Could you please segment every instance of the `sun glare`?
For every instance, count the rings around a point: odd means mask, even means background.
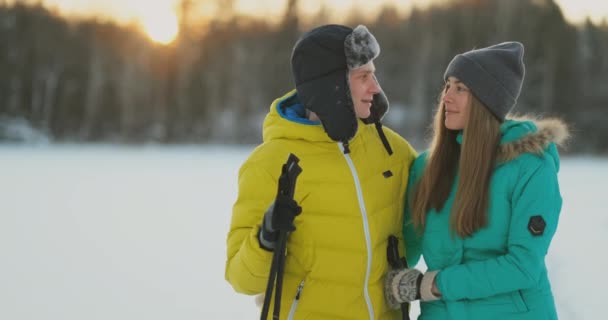
[[[178,33],[178,21],[176,15],[172,10],[159,8],[155,10],[155,8],[151,8],[142,14],[141,21],[144,30],[151,40],[161,44],[169,44],[175,39]]]

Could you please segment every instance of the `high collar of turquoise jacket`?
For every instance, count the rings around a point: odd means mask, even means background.
[[[500,143],[501,145],[509,143],[520,139],[524,136],[539,131],[536,125],[533,121],[529,120],[518,121],[518,120],[507,119],[502,123],[500,128],[501,132],[501,139]],[[459,144],[462,144],[463,138],[463,130],[460,130],[457,135],[456,139]]]
[[[569,136],[567,127],[561,120],[555,119],[536,120],[524,118],[520,119],[508,119],[503,122],[500,127],[501,135],[500,144],[498,152],[498,163],[504,163],[514,159],[524,153],[532,153],[540,155],[545,154],[549,155],[554,160],[557,169],[560,166],[559,158],[557,146],[563,143]],[[462,145],[463,137],[463,133],[462,131],[457,134],[456,141]]]
[[[271,104],[269,112],[264,120],[263,129],[263,141],[266,142],[276,139],[289,139],[304,140],[312,142],[322,142],[337,143],[330,138],[325,131],[321,123],[316,121],[311,121],[303,117],[297,115],[299,106],[296,89],[277,99]],[[361,128],[366,125],[363,121],[359,120],[358,129],[355,135],[348,143],[354,144],[361,132]]]

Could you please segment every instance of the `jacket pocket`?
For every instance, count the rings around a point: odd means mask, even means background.
[[[302,280],[299,285],[296,291],[296,293],[293,301],[287,318],[288,320],[292,320],[294,319],[296,310],[304,287],[305,281],[306,280]]]
[[[521,317],[529,312],[528,307],[520,291],[514,291],[512,292],[506,293],[480,299],[469,300],[468,303],[469,317],[466,319],[489,319],[494,316],[497,319],[510,319],[514,316]]]

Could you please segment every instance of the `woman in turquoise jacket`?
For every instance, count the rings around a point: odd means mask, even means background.
[[[410,265],[415,265],[422,254],[429,269],[423,274],[415,269],[390,270],[385,279],[385,294],[388,304],[395,307],[400,303],[421,299],[421,319],[467,319],[508,319],[529,320],[558,319],[544,259],[557,227],[562,203],[558,182],[559,158],[556,146],[568,137],[567,127],[559,120],[532,120],[506,118],[519,96],[525,72],[522,43],[507,42],[457,55],[449,65],[444,75],[445,83],[434,122],[434,135],[430,148],[418,157],[411,168],[403,230],[406,244],[406,257]]]

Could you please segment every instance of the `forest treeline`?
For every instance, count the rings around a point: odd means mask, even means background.
[[[182,0],[179,4],[180,35],[172,44],[166,46],[153,43],[136,27],[90,18],[69,18],[56,13],[40,4],[0,3],[0,140],[24,141],[24,126],[54,142],[169,143],[257,143],[261,141],[261,124],[272,100],[293,88],[290,72],[289,59],[293,44],[302,32],[316,25],[333,22],[327,9],[323,9],[315,16],[304,19],[297,9],[299,0],[288,0],[283,15],[275,19],[239,15],[233,11],[232,0]],[[608,24],[588,21],[581,25],[570,24],[553,0],[454,0],[424,9],[415,9],[402,17],[393,6],[386,6],[372,19],[360,11],[344,12],[347,25],[366,24],[381,44],[382,53],[376,61],[377,75],[391,103],[391,109],[384,122],[418,146],[423,148],[446,66],[456,53],[508,40],[524,42],[527,72],[521,97],[515,111],[519,113],[532,113],[541,117],[560,116],[572,126],[574,138],[568,147],[569,152],[608,153],[608,76]],[[205,1],[216,1],[219,9],[215,18],[200,19],[192,12]]]

